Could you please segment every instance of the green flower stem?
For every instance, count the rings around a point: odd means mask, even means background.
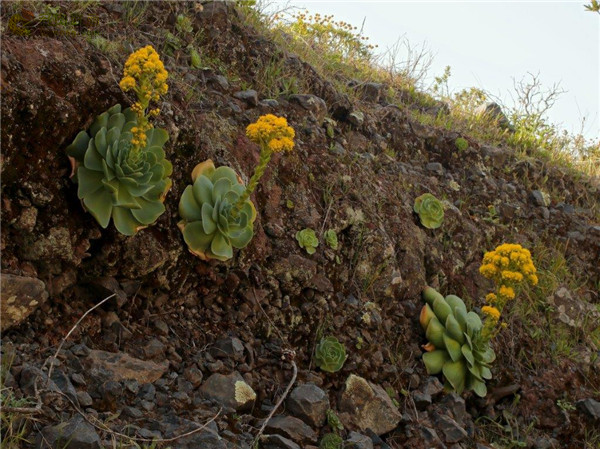
[[[260,179],[263,175],[270,160],[273,153],[266,145],[262,145],[259,162],[244,192],[232,208],[230,212],[232,218],[237,218],[243,206],[256,188]]]

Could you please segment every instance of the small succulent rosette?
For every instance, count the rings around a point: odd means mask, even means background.
[[[441,202],[436,197],[429,193],[425,193],[415,199],[414,206],[414,210],[419,216],[422,225],[429,229],[435,229],[440,227],[443,221],[444,215],[444,208]]]
[[[334,336],[329,336],[321,339],[317,345],[315,351],[315,361],[318,367],[322,370],[331,373],[339,371],[343,366],[347,358],[345,347]]]
[[[481,333],[483,325],[479,316],[474,312],[468,311],[462,299],[454,295],[443,296],[431,287],[427,287],[423,292],[423,296],[426,302],[420,313],[420,323],[425,332],[429,343],[423,347],[427,352],[422,355],[428,373],[433,375],[442,373],[446,380],[446,388],[460,393],[466,390],[472,390],[479,396],[484,397],[487,393],[485,381],[492,378],[490,367],[495,358],[495,354],[487,339],[482,337]]]
[[[132,131],[137,125],[137,116],[129,107],[121,112],[121,105],[117,104],[96,118],[88,130],[80,132],[66,150],[72,164],[74,180],[78,183],[78,195],[84,206],[94,217],[103,228],[107,227],[111,219],[119,232],[129,236],[154,223],[165,210],[164,199],[171,186],[172,165],[165,157],[163,147],[168,138],[167,132],[163,129],[153,128],[146,131],[145,147],[132,154]]]
[[[233,248],[242,249],[250,242],[253,236],[253,225],[257,215],[256,210],[252,202],[248,199],[239,204],[246,190],[240,179],[233,169],[223,166],[216,169],[211,159],[197,165],[192,172],[192,178],[193,184],[187,186],[182,195],[179,205],[179,213],[182,219],[178,224],[190,252],[204,260],[214,259],[225,261],[233,257]]]

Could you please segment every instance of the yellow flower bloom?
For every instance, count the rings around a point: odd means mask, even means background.
[[[493,304],[497,299],[497,295],[493,293],[488,293],[485,298],[488,303]]]
[[[499,320],[500,316],[500,312],[496,307],[490,306],[483,306],[481,310],[483,314],[489,317],[493,320],[497,322]]]
[[[528,277],[529,282],[534,286],[538,284],[538,277],[534,274],[533,274]]]
[[[501,274],[502,279],[507,281],[516,282],[521,282],[523,279],[523,275],[519,272],[514,271],[504,270]]]
[[[157,100],[159,95],[165,95],[168,88],[166,84],[168,73],[158,55],[152,46],[147,46],[131,54],[126,61],[124,69],[124,76],[120,83],[120,87],[125,91],[135,88],[139,99],[147,106],[148,100],[153,99]]]
[[[121,89],[125,92],[136,87],[136,80],[131,76],[125,76],[121,81],[119,85]]]
[[[501,285],[498,291],[498,294],[502,297],[506,299],[510,300],[515,298],[515,292],[513,288],[512,287],[508,287],[504,285]]]
[[[283,117],[278,117],[272,114],[268,114],[260,117],[257,122],[249,125],[246,129],[246,134],[250,140],[265,146],[273,152],[290,151],[293,149],[294,143],[293,139],[295,135],[294,129],[287,124],[287,120]]]

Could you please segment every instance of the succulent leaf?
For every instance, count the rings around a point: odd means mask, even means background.
[[[424,331],[425,330],[426,330],[428,325],[430,321],[435,315],[429,304],[425,304],[421,310],[420,317],[420,323]]]
[[[432,306],[435,299],[439,298],[444,299],[444,297],[438,292],[434,289],[430,287],[426,287],[423,291],[422,295],[426,302],[431,306]]]
[[[465,387],[466,377],[466,365],[463,359],[455,362],[453,361],[449,361],[445,363],[442,369],[444,376],[452,386],[458,394],[462,393]]]
[[[450,337],[457,341],[459,344],[463,344],[465,340],[462,329],[456,318],[451,314],[449,314],[446,320],[445,325],[447,331]]]
[[[433,351],[423,354],[423,360],[425,364],[428,374],[439,374],[442,370],[445,363],[451,359],[448,352],[442,349],[438,349]]]
[[[433,303],[433,309],[435,314],[442,323],[445,323],[448,316],[452,313],[452,308],[448,305],[443,297],[435,299]]]
[[[128,130],[137,125],[137,116],[129,109],[121,112],[121,106],[117,104],[98,116],[87,131],[80,132],[66,150],[68,155],[76,161],[78,168],[75,173],[78,186],[78,195],[86,208],[104,229],[112,218],[117,230],[126,235],[132,235],[145,226],[153,224],[165,210],[163,203],[166,192],[172,183],[168,177],[173,169],[167,170],[171,165],[165,158],[163,146],[168,139],[168,133],[161,129],[150,129],[146,134],[148,138],[146,147],[142,148],[136,160],[129,160],[132,135]]]
[[[443,334],[444,345],[452,361],[457,361],[463,358],[461,350],[461,346],[460,343],[453,339],[446,333]]]
[[[427,327],[426,332],[426,336],[429,341],[437,348],[444,348],[444,342],[443,337],[445,329],[437,317],[433,317],[430,321]]]
[[[179,205],[179,213],[182,218],[180,224],[185,242],[191,252],[204,260],[214,259],[225,261],[233,257],[233,248],[243,249],[253,237],[253,225],[256,218],[256,211],[252,202],[248,199],[243,205],[239,214],[234,218],[230,213],[231,209],[245,191],[240,179],[232,168],[224,166],[216,168],[210,159],[197,165],[192,172],[193,184],[186,187],[181,197]]]

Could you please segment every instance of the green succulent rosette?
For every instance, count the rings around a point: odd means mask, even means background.
[[[343,449],[343,440],[338,434],[334,433],[329,433],[324,435],[319,443],[319,449]]]
[[[166,130],[153,128],[146,132],[146,146],[135,154],[131,154],[132,128],[137,127],[137,116],[129,107],[121,112],[121,105],[117,104],[96,118],[88,130],[80,132],[66,150],[73,166],[73,176],[78,185],[78,195],[84,206],[94,217],[103,228],[107,227],[111,219],[119,232],[126,235],[133,235],[139,230],[154,223],[165,210],[164,199],[172,184],[169,178],[172,172],[172,165],[165,157],[163,147],[168,138]]]
[[[482,322],[479,316],[474,312],[468,311],[462,299],[454,295],[443,296],[431,287],[427,287],[423,292],[423,296],[426,302],[420,313],[420,323],[425,331],[429,343],[423,347],[427,352],[422,356],[428,373],[433,375],[442,373],[446,381],[446,389],[459,393],[472,390],[479,396],[484,397],[487,393],[485,381],[492,378],[490,367],[495,358],[495,354],[488,341],[481,337]]]
[[[429,229],[435,229],[440,227],[443,221],[444,215],[444,209],[442,203],[430,193],[425,193],[415,199],[414,206],[414,210],[418,215],[423,226]]]
[[[253,236],[253,225],[257,215],[255,207],[249,199],[245,201],[235,218],[231,213],[233,207],[244,193],[246,189],[233,169],[225,166],[215,168],[212,160],[208,160],[195,167],[192,173],[193,184],[187,186],[182,195],[179,204],[179,213],[182,218],[179,225],[188,248],[192,253],[204,260],[214,259],[225,261],[233,257],[233,248],[242,249],[249,243]]]
[[[317,365],[321,370],[332,373],[339,371],[343,366],[347,358],[345,347],[334,336],[329,336],[321,339],[317,345],[315,351],[315,361]]]
[[[309,228],[307,228],[297,232],[295,236],[301,248],[304,248],[308,254],[313,254],[316,252],[316,248],[319,244],[318,238],[316,236],[315,231]]]

